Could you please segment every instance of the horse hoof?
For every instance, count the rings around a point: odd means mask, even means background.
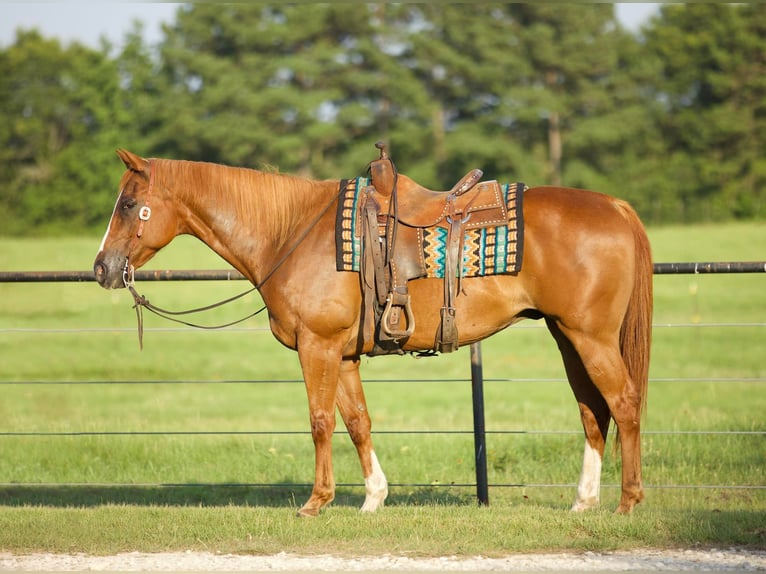
[[[318,510],[304,508],[299,509],[296,515],[299,518],[307,518],[314,517],[318,516],[319,512]]]
[[[644,500],[644,494],[642,490],[640,490],[634,494],[624,495],[621,499],[620,503],[616,511],[617,514],[630,514],[633,510],[636,505],[640,503]]]
[[[625,514],[623,515],[631,514],[636,505],[641,501],[639,500],[632,500],[628,502],[621,502],[614,513],[618,514]]]
[[[588,499],[584,500],[579,500],[575,502],[571,508],[571,512],[584,512],[592,509],[598,507],[599,503],[598,499]]]

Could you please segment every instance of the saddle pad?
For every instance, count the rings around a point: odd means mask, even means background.
[[[463,249],[463,278],[498,274],[517,274],[521,269],[523,250],[523,193],[527,186],[519,183],[501,185],[502,191],[505,195],[508,214],[508,224],[500,226],[466,230]],[[341,186],[345,189],[341,194],[336,219],[336,270],[359,272],[361,255],[360,225],[358,215],[359,190],[371,184],[369,178],[359,178],[341,181]],[[418,230],[419,241],[422,247],[427,278],[443,278],[448,229],[436,226]]]
[[[353,179],[340,181],[341,190],[336,218],[336,270],[341,271],[360,271],[361,248],[360,223],[357,215],[358,211],[359,191],[370,183],[370,179],[361,177]]]

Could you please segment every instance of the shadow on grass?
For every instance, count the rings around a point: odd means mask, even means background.
[[[0,487],[0,506],[96,507],[106,505],[219,507],[224,506],[241,506],[299,508],[311,495],[311,487],[304,484],[283,483],[278,485],[176,484],[143,486],[117,485],[113,486],[103,485],[24,485]],[[422,487],[397,493],[394,487],[386,501],[386,505],[408,505],[412,506],[438,504],[475,504],[475,498],[460,489],[429,487]],[[333,504],[337,506],[361,507],[364,500],[363,488],[339,487]]]

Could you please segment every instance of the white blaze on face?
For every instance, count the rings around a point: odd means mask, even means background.
[[[97,255],[103,252],[106,240],[109,235],[111,228],[111,224],[114,218],[117,208],[120,199],[122,195],[122,191],[121,191],[114,206],[112,214],[109,220],[109,223],[106,230],[101,242]]]

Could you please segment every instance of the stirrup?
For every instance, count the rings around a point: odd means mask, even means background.
[[[396,304],[394,302],[395,296],[393,292],[389,292],[386,301],[386,305],[381,317],[380,324],[382,332],[388,337],[393,340],[405,339],[411,336],[414,331],[415,323],[414,317],[411,306],[410,295],[406,295],[403,302],[401,302],[401,296],[395,299],[399,299]],[[405,312],[405,317],[407,326],[405,330],[392,329],[389,324],[389,320],[395,307],[403,307]]]

